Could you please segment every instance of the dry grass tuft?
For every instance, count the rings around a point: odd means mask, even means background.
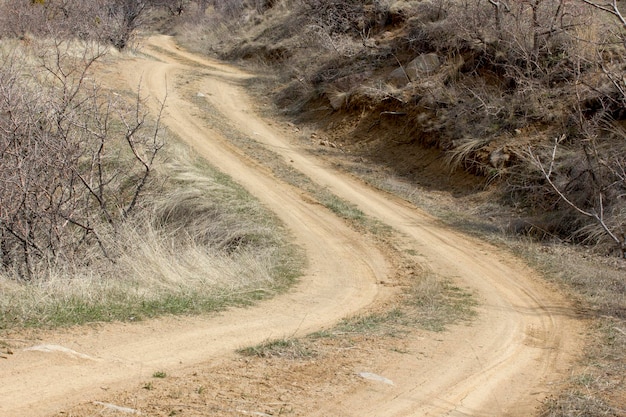
[[[460,168],[468,169],[481,164],[481,161],[475,160],[474,155],[475,152],[485,147],[491,140],[487,138],[467,138],[453,142],[453,148],[446,153],[446,163],[451,172]]]
[[[316,353],[314,349],[310,344],[308,340],[304,339],[281,338],[281,339],[268,340],[258,345],[242,348],[236,351],[243,356],[265,358],[271,358],[276,357],[284,359],[298,359],[315,357]]]

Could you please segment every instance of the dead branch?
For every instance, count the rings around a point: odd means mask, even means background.
[[[528,153],[532,162],[539,168],[544,178],[555,193],[569,206],[577,212],[585,216],[593,219],[601,226],[604,231],[615,243],[621,252],[621,256],[626,259],[626,239],[618,237],[618,232],[612,230],[606,222],[604,210],[604,197],[601,191],[597,193],[598,205],[598,209],[590,210],[585,210],[571,200],[554,182],[552,178],[556,159],[556,155],[559,144],[565,139],[564,135],[554,140],[555,141],[547,169],[545,163],[541,161],[540,157],[534,153],[530,145],[528,148]]]
[[[621,12],[617,4],[617,0],[609,0],[604,2],[600,2],[595,0],[579,0],[586,4],[595,8],[610,14],[618,18],[624,28],[626,28],[626,19]]]

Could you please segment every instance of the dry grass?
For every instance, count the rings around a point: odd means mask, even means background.
[[[306,339],[300,339],[283,338],[279,339],[268,340],[260,344],[254,346],[242,348],[237,350],[238,353],[244,356],[264,358],[271,358],[276,357],[286,359],[298,359],[314,357],[316,356],[315,350]]]
[[[0,329],[30,326],[48,326],[69,325],[95,321],[134,320],[165,314],[190,314],[216,310],[228,305],[246,303],[271,295],[289,285],[298,275],[304,260],[298,250],[285,242],[285,235],[276,219],[228,178],[191,157],[184,147],[173,144],[168,163],[160,168],[170,176],[163,190],[147,198],[142,213],[124,225],[124,229],[109,237],[112,249],[117,255],[115,263],[103,260],[97,250],[85,254],[89,267],[42,268],[33,282],[19,283],[8,274],[0,275]]]
[[[133,320],[165,314],[184,314],[211,311],[228,305],[246,303],[271,295],[292,283],[300,272],[303,262],[302,254],[288,243],[288,236],[276,218],[227,177],[208,166],[172,139],[156,165],[135,214],[116,227],[100,227],[99,237],[111,259],[105,259],[98,245],[85,245],[78,262],[67,261],[34,265],[32,279],[26,282],[20,279],[18,272],[8,269],[0,271],[0,330],[28,326],[47,326],[70,325],[96,321]],[[7,58],[18,57],[21,64],[34,68],[41,64],[37,53],[52,45],[53,40],[41,40],[36,43],[14,40],[1,40],[0,55],[7,66],[12,62]],[[103,46],[76,41],[62,43],[63,53],[70,59],[82,60],[86,51],[102,50]],[[108,144],[115,156],[105,163],[124,166],[127,156],[118,142]]]
[[[480,161],[473,161],[473,153],[489,144],[490,139],[480,138],[467,138],[453,142],[453,148],[446,153],[446,163],[451,172],[460,168],[469,168],[478,164],[480,164]]]

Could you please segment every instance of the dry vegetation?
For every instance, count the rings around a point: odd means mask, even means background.
[[[328,129],[332,139],[389,165],[395,164],[393,149],[436,148],[442,153],[450,170],[463,169],[503,186],[503,199],[524,210],[525,225],[519,232],[552,235],[580,243],[601,244],[605,250],[621,251],[624,244],[624,117],[624,24],[618,2],[573,0],[493,1],[315,1],[277,1],[261,11],[245,2],[214,1],[200,24],[196,13],[189,23],[175,29],[186,44],[199,51],[214,52],[227,59],[242,60],[278,77],[271,93],[279,109]],[[396,173],[407,177],[419,162],[403,161]]]
[[[0,41],[0,330],[30,326],[57,326],[97,321],[134,320],[170,313],[198,313],[249,302],[272,294],[293,282],[303,262],[299,252],[285,242],[286,236],[277,220],[226,177],[199,162],[160,127],[160,120],[148,117],[145,101],[167,99],[143,97],[140,85],[135,92],[110,91],[98,84],[94,67],[107,61],[111,46],[127,47],[146,2],[117,1],[109,2],[24,1],[0,3],[2,22]]]
[[[117,255],[114,263],[102,257],[97,247],[83,251],[83,265],[68,263],[42,267],[30,282],[21,282],[5,272],[0,277],[2,319],[0,328],[7,329],[26,326],[53,326],[113,320],[139,320],[164,314],[186,314],[213,311],[230,305],[245,304],[269,296],[291,284],[302,266],[302,258],[296,249],[284,243],[279,224],[241,189],[224,176],[190,156],[186,148],[170,143],[167,152],[168,159],[157,166],[154,181],[162,182],[159,187],[148,190],[142,204],[141,212],[125,221],[117,232],[110,231],[104,238],[108,247]]]

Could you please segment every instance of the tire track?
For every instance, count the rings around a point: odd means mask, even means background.
[[[246,73],[177,49],[168,37],[153,38],[160,48],[169,51],[180,60],[199,64],[220,77],[208,77],[198,85],[211,93],[207,100],[238,127],[242,133],[254,138],[278,153],[296,169],[321,186],[355,205],[366,214],[382,221],[408,237],[419,252],[424,266],[443,279],[450,280],[469,289],[480,297],[480,318],[470,327],[458,327],[446,334],[444,343],[436,347],[429,361],[419,363],[413,368],[390,364],[388,377],[395,381],[397,388],[357,392],[311,415],[388,416],[471,415],[480,416],[531,416],[539,404],[551,390],[552,382],[563,377],[579,349],[577,337],[583,330],[570,303],[538,279],[536,273],[508,254],[489,244],[463,235],[443,226],[435,219],[386,193],[376,191],[354,178],[336,171],[300,149],[279,130],[256,115],[253,104],[239,84]]]

